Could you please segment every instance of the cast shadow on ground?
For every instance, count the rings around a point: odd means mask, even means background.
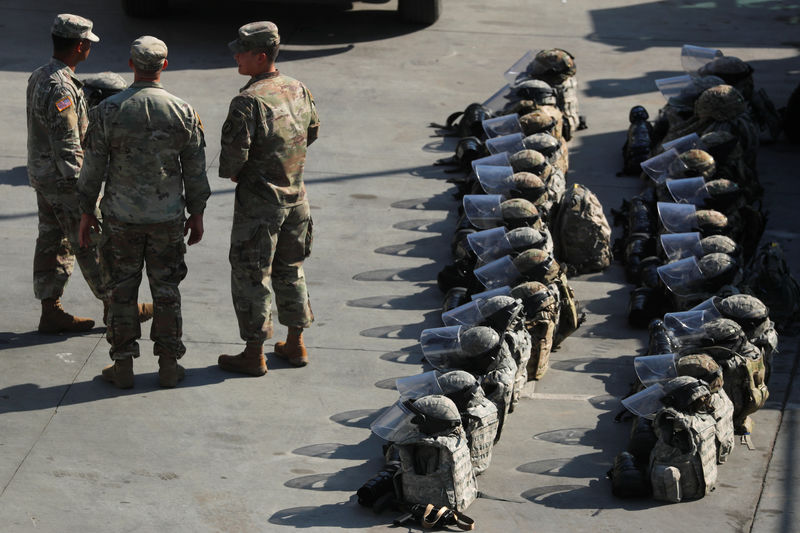
[[[438,273],[441,269],[439,263],[429,263],[422,266],[404,269],[391,268],[385,269],[378,269],[359,273],[353,276],[352,280],[361,281],[394,281],[417,282],[426,282],[435,280]]]
[[[41,387],[34,383],[19,384],[0,389],[0,413],[33,411],[105,400],[118,397],[154,393],[164,390],[158,384],[158,372],[135,374],[135,386],[131,389],[121,390],[106,382],[99,375],[90,380],[47,387]],[[211,385],[230,379],[248,378],[246,376],[234,374],[220,370],[216,364],[203,368],[187,368],[185,379],[179,383],[178,388],[199,387]],[[273,370],[272,361],[269,370]]]
[[[439,307],[441,299],[439,289],[433,286],[429,286],[421,292],[405,296],[374,296],[361,298],[347,301],[346,305],[350,307],[374,309],[401,310],[419,310],[424,311]]]
[[[0,185],[25,186],[29,186],[29,182],[27,174],[27,166],[17,166],[19,167],[14,167],[9,170],[0,172]]]
[[[436,310],[423,314],[423,322],[415,324],[401,324],[381,326],[366,329],[359,332],[361,336],[373,338],[382,338],[399,339],[418,340],[422,331],[429,328],[441,326],[441,310]]]
[[[106,328],[102,326],[93,329],[81,335],[72,334],[68,335],[57,335],[41,334],[36,331],[22,332],[0,332],[0,350],[12,348],[21,348],[53,344],[57,344],[76,337],[89,337],[95,335],[101,335],[105,334]]]

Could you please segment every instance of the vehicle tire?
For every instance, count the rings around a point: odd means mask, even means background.
[[[414,23],[429,25],[437,21],[441,12],[441,0],[398,0],[398,11],[403,20]]]
[[[142,18],[154,17],[165,12],[168,6],[168,0],[122,0],[122,5],[124,13],[129,16],[136,17],[144,17]]]

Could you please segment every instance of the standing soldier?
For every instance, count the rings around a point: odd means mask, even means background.
[[[273,335],[270,280],[275,294],[279,322],[288,327],[287,341],[275,344],[275,354],[297,367],[308,364],[308,355],[301,334],[313,321],[303,269],[303,261],[310,254],[312,224],[303,177],[306,149],[317,138],[319,121],[312,95],[302,83],[280,73],[275,66],[280,40],[277,26],[270,21],[248,23],[239,29],[237,39],[228,44],[235,56],[239,73],[251,79],[232,101],[222,131],[219,176],[237,182],[230,251],[232,297],[241,337],[246,343],[245,350],[237,355],[220,355],[218,363],[222,369],[257,376],[265,374],[267,370],[262,344]]]
[[[99,37],[92,32],[93,22],[80,16],[69,14],[58,14],[52,26],[53,56],[49,63],[40,67],[30,76],[27,89],[28,173],[31,186],[36,190],[38,209],[38,235],[34,255],[33,276],[35,297],[42,301],[42,312],[38,329],[40,333],[76,332],[91,330],[95,320],[73,316],[62,309],[60,300],[72,271],[76,256],[81,271],[94,295],[102,301],[107,296],[103,286],[95,245],[79,248],[78,237],[80,214],[76,184],[84,155],[82,145],[87,127],[87,108],[81,84],[74,72],[77,64],[87,59],[93,42],[99,42]]]
[[[112,364],[102,370],[103,378],[121,388],[133,387],[132,360],[139,355],[140,326],[137,317],[137,300],[143,265],[147,262],[147,273],[154,302],[154,314],[150,337],[154,342],[154,354],[159,356],[159,385],[172,388],[183,378],[184,370],[177,362],[184,354],[179,284],[186,276],[184,235],[189,234],[188,245],[199,243],[203,234],[203,214],[210,191],[205,170],[205,144],[200,119],[190,105],[166,91],[160,83],[161,72],[167,67],[167,48],[164,42],[152,36],[143,36],[132,43],[129,64],[134,73],[134,82],[128,89],[109,97],[91,110],[86,145],[86,157],[78,185],[81,211],[80,245],[88,246],[91,228],[98,229],[99,224],[93,213],[102,183],[107,182],[100,206],[103,216],[103,235],[100,249],[101,263],[110,280],[110,311],[108,334]]]

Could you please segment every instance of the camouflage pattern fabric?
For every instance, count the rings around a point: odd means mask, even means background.
[[[181,299],[178,286],[188,273],[184,260],[185,250],[183,217],[171,221],[149,224],[133,224],[118,221],[106,216],[103,221],[103,235],[100,250],[102,266],[110,281],[110,304],[108,322],[107,339],[111,346],[110,353],[113,360],[138,357],[140,352],[137,340],[141,335],[137,303],[143,263],[147,263],[147,273],[154,304],[154,313],[150,337],[154,344],[154,355],[181,358],[186,350],[181,340],[182,334]]]
[[[60,298],[72,272],[76,254],[82,273],[95,297],[103,299],[105,294],[95,246],[82,250],[77,243],[80,213],[75,185],[84,157],[82,143],[88,126],[87,109],[81,83],[67,65],[52,58],[49,63],[37,69],[29,78],[27,90],[28,160],[28,178],[37,193],[38,219],[38,233],[33,262],[34,295],[37,299]]]
[[[34,71],[28,81],[27,96],[28,152],[28,174],[31,185],[35,188],[60,181],[77,178],[80,171],[84,155],[82,144],[88,125],[87,108],[81,82],[67,65],[55,58],[48,63]]]
[[[237,188],[229,258],[232,269],[231,282],[233,301],[239,325],[241,338],[247,342],[262,342],[271,337],[273,332],[271,312],[272,295],[270,280],[275,294],[279,322],[285,326],[308,328],[314,319],[310,304],[303,268],[303,262],[310,252],[308,238],[311,228],[310,208],[307,201],[291,206],[264,208],[263,202],[248,194],[241,183]]]
[[[487,469],[491,461],[493,446],[499,424],[498,412],[496,406],[482,394],[482,390],[478,389],[479,393],[469,404],[462,416],[462,425],[467,437],[474,473],[479,474]]]
[[[35,297],[40,300],[61,297],[72,272],[76,257],[82,273],[94,295],[99,299],[105,299],[106,295],[105,281],[102,276],[95,244],[83,248],[79,247],[78,236],[80,212],[75,184],[75,180],[67,180],[55,185],[39,186],[36,191],[37,197],[39,223],[38,227],[39,233],[36,243],[33,265],[33,280]]]
[[[305,197],[305,187],[302,179],[307,145],[310,140],[307,133],[318,126],[319,121],[314,102],[310,93],[302,83],[276,71],[253,77],[231,102],[229,112],[222,131],[219,175],[224,178],[238,177],[239,183],[252,193],[274,205],[291,205],[301,203]]]
[[[574,183],[565,196],[553,226],[556,237],[556,255],[559,260],[568,265],[570,272],[579,274],[602,271],[610,265],[612,257],[611,246],[611,229],[603,212],[602,206],[596,196],[588,188]]]
[[[205,171],[205,143],[200,119],[189,104],[167,92],[160,83],[139,81],[127,89],[108,98],[90,111],[90,125],[86,141],[87,152],[78,186],[81,197],[81,207],[84,213],[92,213],[103,181],[106,183],[100,207],[103,214],[123,222],[146,224],[169,221],[183,216],[185,208],[191,214],[203,213],[210,190]]]

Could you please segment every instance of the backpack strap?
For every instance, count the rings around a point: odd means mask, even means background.
[[[429,503],[425,508],[421,520],[421,524],[424,529],[430,529],[436,527],[444,527],[448,525],[454,525],[464,531],[470,531],[474,529],[475,523],[473,519],[464,515],[459,515],[445,506],[438,508]]]

